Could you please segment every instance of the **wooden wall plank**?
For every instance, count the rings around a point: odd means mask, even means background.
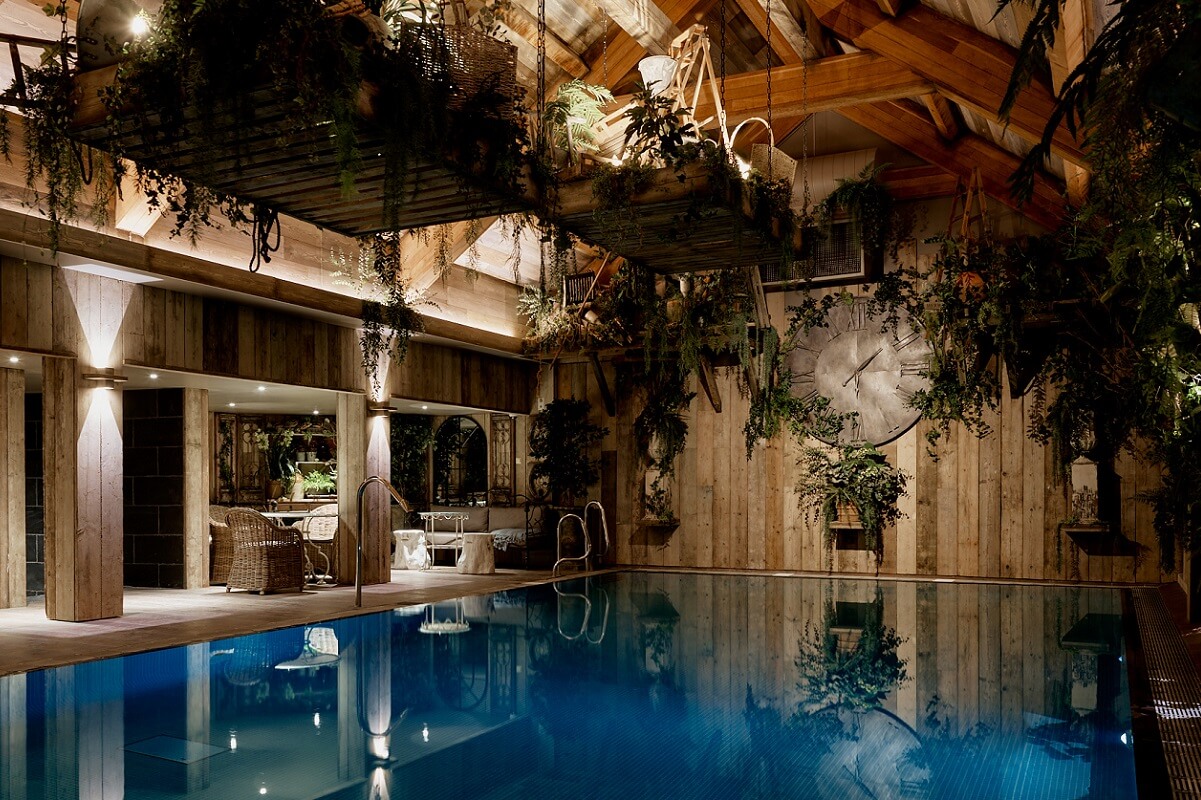
[[[21,370],[0,368],[0,469],[4,470],[0,477],[0,571],[0,608],[26,606],[26,498],[25,475],[25,373]]]

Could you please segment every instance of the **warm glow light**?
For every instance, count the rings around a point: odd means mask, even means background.
[[[314,712],[313,719],[313,724],[315,728],[320,729],[321,725],[320,714],[319,712]]]
[[[261,786],[259,790],[259,794],[262,795],[266,795],[267,793],[267,789],[265,786]]]
[[[150,22],[148,17],[144,12],[140,12],[131,20],[130,27],[130,31],[135,38],[139,38],[147,34],[150,29]]]
[[[150,373],[148,377],[149,377],[150,380],[157,380],[159,377],[158,373]]]
[[[380,759],[388,759],[389,755],[389,748],[386,736],[372,736],[370,744],[370,749],[373,756]]]
[[[428,405],[422,405],[421,408],[423,410],[428,410]]]
[[[313,409],[312,413],[313,415],[317,415],[319,414],[319,410],[317,409]]]
[[[266,391],[266,387],[261,385],[257,387],[257,391],[260,392],[264,392]]]
[[[236,407],[236,403],[234,402],[229,402],[228,405],[228,407],[232,408]]]
[[[8,360],[9,362],[14,364],[19,363],[20,359],[16,356],[10,356]]]

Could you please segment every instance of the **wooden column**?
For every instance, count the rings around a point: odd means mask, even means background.
[[[53,753],[46,766],[46,797],[61,800],[69,798],[88,798],[92,800],[121,800],[124,796],[124,724],[123,665],[121,661],[110,659],[49,670],[46,679],[46,734],[47,751]]]
[[[0,727],[0,796],[14,800],[24,800],[27,796],[28,725],[27,710],[27,674],[18,674],[0,677],[0,720],[4,720]]]
[[[184,587],[189,590],[209,586],[210,564],[209,532],[208,515],[210,466],[212,462],[208,390],[185,388],[183,392],[184,478]]]
[[[22,370],[0,369],[0,468],[3,472],[0,476],[0,571],[0,608],[23,607],[26,603],[26,565],[25,428],[24,395],[25,376]]]
[[[353,583],[355,566],[355,536],[357,532],[357,491],[363,479],[377,474],[390,481],[390,425],[387,417],[370,417],[367,413],[367,398],[357,394],[340,394],[338,399],[337,432],[339,526],[336,573],[340,583]],[[390,581],[390,546],[391,532],[389,506],[390,497],[385,487],[373,486],[368,488],[364,498],[364,516],[363,547],[364,555],[363,584],[383,583]]]
[[[80,377],[79,366],[74,359],[48,358],[43,360],[44,470],[46,574],[46,611],[50,619],[80,621],[120,616],[123,609],[123,494],[122,399],[120,391],[95,388]]]

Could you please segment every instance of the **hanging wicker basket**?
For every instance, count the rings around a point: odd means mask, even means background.
[[[751,149],[751,167],[766,179],[774,181],[783,181],[791,188],[795,176],[797,161],[775,146],[774,132],[766,120],[760,117],[751,117],[738,124],[731,133],[730,140],[732,146],[742,128],[749,123],[758,122],[768,131],[769,143],[754,143]]]

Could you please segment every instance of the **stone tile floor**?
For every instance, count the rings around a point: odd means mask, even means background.
[[[363,587],[363,609],[355,609],[353,586],[310,588],[303,593],[279,593],[262,596],[241,591],[226,592],[221,585],[198,590],[125,588],[123,617],[87,622],[60,622],[47,619],[40,597],[25,608],[0,609],[0,675],[97,659],[343,617],[473,594],[490,593],[551,580],[550,571],[502,569],[492,576],[462,575],[450,567],[438,567],[424,572],[393,570],[392,583]]]

